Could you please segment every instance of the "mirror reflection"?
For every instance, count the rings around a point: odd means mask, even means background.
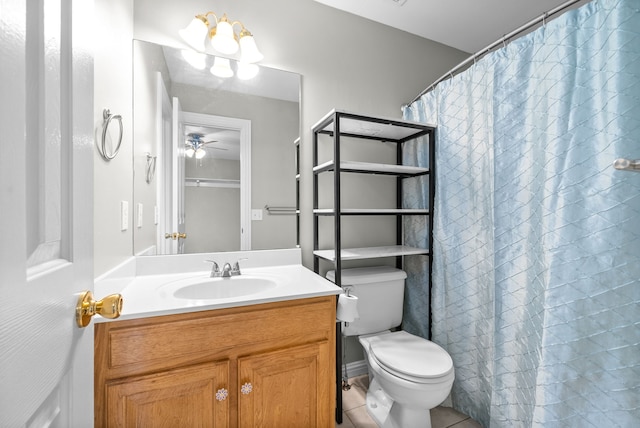
[[[256,76],[238,75],[237,65],[231,60],[232,76],[224,78],[212,75],[215,57],[196,53],[141,41],[134,41],[133,75],[134,143],[134,255],[145,255],[290,248],[296,246],[295,187],[295,141],[299,136],[300,75],[261,66]]]

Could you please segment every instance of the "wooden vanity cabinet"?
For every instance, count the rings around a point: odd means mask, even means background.
[[[95,324],[95,427],[333,427],[335,402],[335,295],[313,298],[190,313],[101,323]]]

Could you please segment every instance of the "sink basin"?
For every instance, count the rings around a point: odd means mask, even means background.
[[[229,278],[196,278],[178,281],[172,284],[171,289],[174,297],[182,299],[225,299],[243,296],[260,293],[276,287],[276,282],[270,279],[252,276],[237,276]]]

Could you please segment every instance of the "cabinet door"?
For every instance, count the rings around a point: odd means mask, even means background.
[[[107,412],[106,427],[198,427],[204,428],[213,427],[228,427],[229,413],[229,400],[227,396],[229,387],[229,361],[193,366],[185,369],[177,369],[157,374],[107,382],[106,388]]]
[[[335,404],[331,398],[334,376],[333,359],[330,354],[329,343],[325,341],[308,345],[293,347],[283,350],[239,358],[238,363],[239,384],[238,389],[239,427],[333,427],[333,409]]]

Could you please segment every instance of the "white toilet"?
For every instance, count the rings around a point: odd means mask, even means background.
[[[343,336],[358,336],[365,352],[369,373],[370,384],[366,398],[367,411],[379,426],[385,428],[431,428],[430,410],[443,402],[450,393],[454,379],[453,361],[447,352],[437,344],[404,331],[389,331],[400,325],[402,320],[405,272],[391,267],[382,266],[342,270],[342,287],[349,287],[352,294],[358,297],[359,319],[343,325]],[[333,270],[326,274],[331,281],[336,276]]]

